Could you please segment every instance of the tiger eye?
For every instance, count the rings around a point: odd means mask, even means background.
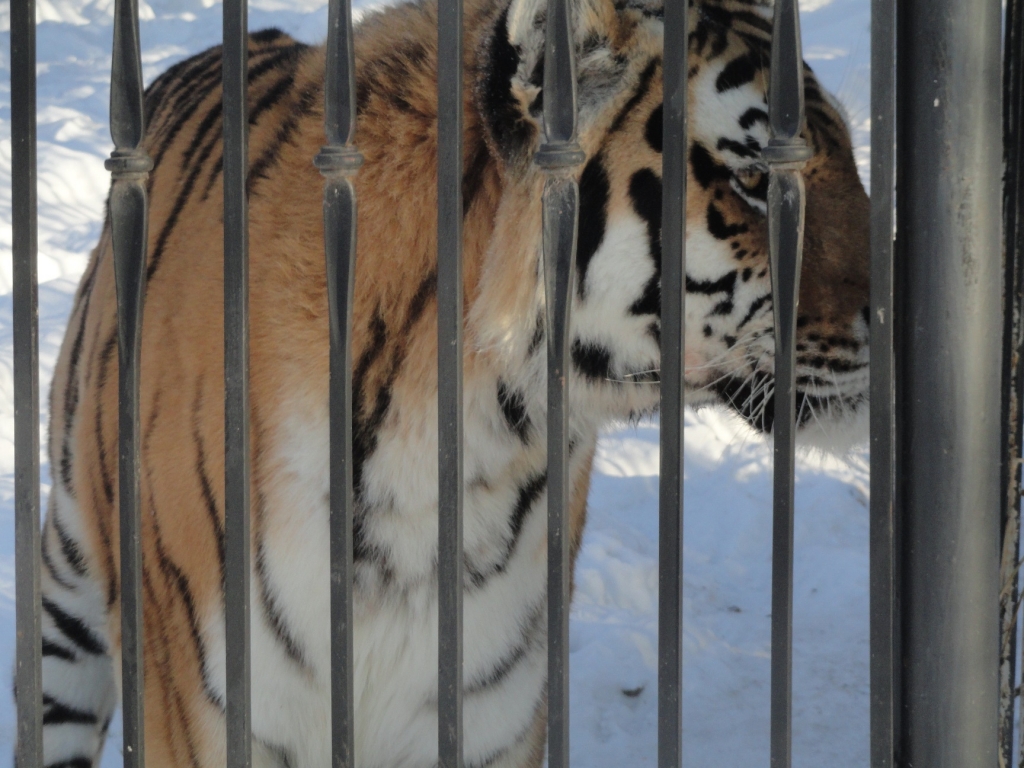
[[[764,171],[756,168],[751,168],[747,169],[742,169],[735,172],[735,176],[738,182],[747,190],[752,192],[756,190],[761,183],[764,177]]]

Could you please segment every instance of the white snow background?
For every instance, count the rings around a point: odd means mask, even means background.
[[[685,453],[684,758],[693,767],[768,766],[770,631],[771,461],[769,446],[724,412],[706,410],[686,416]],[[610,428],[600,444],[590,499],[589,521],[579,562],[571,629],[571,732],[573,765],[590,768],[656,765],[657,537],[658,430],[656,424]],[[801,452],[798,462],[796,500],[794,703],[794,766],[843,768],[868,765],[868,469],[866,447],[842,459]],[[74,291],[99,232],[109,177],[102,164],[112,148],[107,127],[113,0],[38,0],[38,117],[41,428],[45,437],[49,383]],[[11,169],[8,4],[0,6],[0,330],[0,677],[10,681],[14,644],[13,477],[13,391],[11,323]],[[868,180],[869,0],[801,0],[805,56],[827,86],[847,105],[862,176]],[[175,62],[220,41],[221,7],[212,0],[140,0],[144,74],[147,82]],[[321,42],[326,24],[325,0],[250,0],[250,28],[277,26],[305,41]],[[14,710],[9,683],[0,689],[0,762],[13,753]],[[119,717],[115,720],[102,764],[106,768],[120,765]],[[43,455],[43,493],[48,493],[49,467]]]

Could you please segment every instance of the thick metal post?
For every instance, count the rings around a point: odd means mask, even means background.
[[[547,345],[548,559],[548,768],[569,768],[569,586],[570,582],[568,513],[570,490],[568,451],[568,418],[571,289],[574,285],[580,189],[573,171],[585,158],[577,140],[576,72],[570,0],[548,0],[544,77],[543,120],[546,139],[533,160],[547,175],[543,195],[543,260],[545,287]]]
[[[658,685],[658,768],[682,768],[682,650],[683,464],[683,439],[685,283],[686,163],[687,132],[688,4],[685,0],[666,0],[665,7],[663,103],[663,133],[662,182],[663,186],[661,308],[659,558]]]
[[[791,764],[792,704],[793,543],[795,463],[795,364],[797,316],[804,229],[805,197],[802,169],[811,152],[802,135],[805,126],[803,68],[798,5],[795,0],[775,0],[769,99],[771,140],[762,152],[771,172],[767,199],[771,274],[773,295],[775,350],[773,445],[774,449],[771,668],[771,768],[788,768]]]
[[[111,134],[116,148],[105,164],[112,175],[113,183],[109,201],[116,289],[119,362],[119,464],[118,495],[120,515],[121,630],[124,768],[144,767],[144,719],[142,556],[140,505],[140,471],[139,386],[141,342],[147,251],[147,208],[146,179],[153,162],[140,147],[144,134],[143,99],[137,0],[117,0],[115,14],[110,111]]]
[[[248,275],[248,214],[246,184],[248,173],[248,120],[247,87],[248,43],[246,0],[225,0],[223,7],[223,72],[224,304],[225,456],[225,592],[227,768],[248,768],[251,763],[250,580],[250,473]]]
[[[16,764],[24,768],[34,768],[43,764],[42,739],[40,562],[40,526],[38,333],[36,150],[36,40],[34,0],[12,0],[10,11],[13,260],[14,290],[13,294],[15,442],[15,512],[16,630],[15,681],[17,708],[17,741]]]
[[[1021,236],[1020,206],[1024,189],[1024,132],[1021,128],[1024,117],[1024,4],[1019,0],[1010,0],[1006,3],[1003,71],[1004,199],[1004,322],[1001,420],[1003,431],[1001,482],[1005,497],[1001,526],[1002,536],[1000,579],[1000,623],[1002,635],[1000,645],[999,768],[1008,768],[1014,764],[1014,709],[1017,697],[1016,680],[1019,573],[1018,562],[1020,546],[1021,498],[1020,458],[1022,451],[1022,417],[1021,389],[1024,384],[1024,348],[1022,344],[1022,308],[1024,304],[1024,250]]]
[[[438,322],[438,455],[439,469],[438,612],[439,669],[438,712],[439,763],[442,768],[462,768],[463,762],[463,400],[462,364],[463,360],[462,169],[463,94],[462,89],[462,0],[438,0],[438,49],[446,53],[438,59],[438,231],[437,284]]]
[[[895,440],[893,322],[893,256],[895,225],[896,141],[896,0],[872,0],[871,167],[870,433],[870,706],[871,768],[893,768],[896,749],[899,682],[896,659],[899,640],[897,604],[897,561],[894,456]]]
[[[330,337],[330,373],[329,396],[330,420],[330,522],[331,732],[331,768],[354,768],[353,601],[353,533],[352,364],[351,333],[356,251],[356,199],[352,178],[364,160],[352,145],[356,122],[351,0],[329,0],[325,102],[325,131],[327,142],[313,161],[325,179],[323,206]]]
[[[1000,340],[1002,336],[1000,50],[1001,10],[999,0],[906,0],[898,5],[897,196],[899,213],[895,267],[896,451],[897,507],[900,515],[902,717],[896,765],[935,768],[994,766],[997,762],[1000,514],[1005,498],[1000,483]]]

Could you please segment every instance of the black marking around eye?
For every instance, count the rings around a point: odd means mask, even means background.
[[[504,381],[499,380],[498,384],[497,395],[499,406],[507,426],[524,444],[528,441],[531,428],[531,423],[526,411],[524,395],[521,391],[509,388]]]
[[[739,157],[755,159],[760,158],[760,151],[761,147],[756,142],[744,144],[734,140],[723,137],[717,142],[717,149],[720,151],[727,151],[731,152]]]
[[[634,173],[630,180],[629,194],[633,209],[646,222],[649,250],[654,266],[654,271],[644,288],[641,297],[630,306],[629,310],[632,315],[660,315],[661,302],[660,289],[662,251],[661,243],[662,185],[660,180],[649,168],[644,168]]]
[[[690,164],[695,178],[702,188],[707,189],[717,180],[729,180],[730,172],[726,166],[716,161],[706,147],[696,141],[690,151]]]
[[[728,224],[725,220],[724,216],[714,203],[710,201],[707,211],[707,225],[710,234],[717,239],[722,240],[726,240],[736,235],[744,233],[748,231],[747,225],[742,223],[738,224]]]
[[[512,80],[516,73],[520,62],[519,54],[509,40],[507,7],[498,18],[484,58],[484,66],[487,74],[478,91],[478,97],[484,118],[502,159],[506,162],[513,161],[521,149],[531,142],[534,128],[524,120],[512,90]]]
[[[574,365],[584,377],[593,381],[602,381],[610,378],[611,351],[606,347],[592,342],[584,342],[578,339],[572,344],[571,353]]]
[[[753,81],[758,69],[754,59],[749,55],[743,55],[729,62],[723,69],[716,80],[716,88],[719,93],[741,87]]]
[[[586,297],[585,285],[589,264],[605,236],[607,221],[607,207],[610,194],[610,185],[608,176],[603,164],[603,157],[599,155],[592,158],[585,167],[579,182],[580,204],[577,250],[578,293],[581,299]]]
[[[739,118],[739,125],[744,130],[749,130],[752,126],[758,122],[762,122],[767,126],[769,123],[769,116],[766,110],[755,107],[751,107]]]
[[[660,104],[651,114],[647,121],[645,128],[645,138],[653,150],[659,153],[663,152],[663,104]]]

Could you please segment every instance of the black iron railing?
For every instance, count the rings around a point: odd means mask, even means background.
[[[1019,0],[1009,0],[1005,59],[1006,257],[1000,270],[999,2],[957,3],[955,0],[872,0],[871,763],[873,767],[997,765],[1012,763],[1020,478],[1021,284],[1019,201],[1024,13]],[[585,157],[577,140],[572,0],[548,0],[542,145],[534,160],[546,175],[541,209],[548,346],[548,764],[552,768],[569,766],[569,544],[567,536],[569,321],[579,212],[578,170]],[[355,148],[355,68],[350,0],[330,0],[325,91],[326,143],[314,161],[324,177],[325,256],[330,311],[330,606],[331,606],[332,767],[354,766],[353,605],[352,317],[357,203],[352,180],[363,159]],[[804,140],[803,70],[797,0],[776,0],[769,103],[772,139],[762,158],[770,168],[768,209],[776,343],[771,766],[790,768],[792,739],[792,601],[796,341],[804,215],[803,167],[810,153]],[[144,132],[137,0],[116,0],[110,126],[116,149],[107,164],[114,180],[110,203],[119,315],[119,497],[125,766],[144,767],[140,518],[139,516],[139,359],[146,269],[146,177],[153,164],[140,148]],[[446,768],[462,766],[462,103],[463,103],[462,0],[440,0],[438,9],[439,763]],[[226,762],[233,768],[250,766],[248,268],[247,266],[247,13],[245,0],[224,0],[223,131],[224,133]],[[16,423],[17,687],[20,768],[41,766],[38,353],[35,207],[35,0],[11,0],[14,274],[15,423]],[[665,0],[658,759],[661,768],[682,766],[682,509],[688,0]],[[1003,592],[998,579],[1000,515],[1003,529]],[[1002,653],[999,657],[999,597],[1002,594]]]

